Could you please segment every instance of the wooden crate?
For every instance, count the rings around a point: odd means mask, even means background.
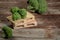
[[[12,21],[12,24],[15,30],[16,27],[16,29],[19,28],[30,27],[37,26],[37,21],[35,20],[35,16],[32,14],[28,12],[27,13],[27,17],[25,19],[21,19],[14,21],[12,20],[12,16],[8,16],[7,18],[11,23]]]

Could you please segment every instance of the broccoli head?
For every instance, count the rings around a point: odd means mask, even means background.
[[[6,26],[5,25],[2,29],[4,33],[6,39],[7,38],[11,38],[12,36],[12,29],[10,27]]]
[[[11,9],[12,15],[13,22],[14,21],[19,19],[23,19],[26,18],[27,13],[26,9],[19,9],[18,7],[14,7]]]
[[[13,21],[20,19],[21,19],[21,14],[20,16],[18,12],[14,12],[16,13],[12,14],[12,17]]]
[[[22,19],[26,18],[27,13],[26,9],[20,9],[19,11],[19,15],[20,14]]]
[[[12,13],[18,12],[19,8],[17,7],[12,7],[11,10]]]
[[[46,0],[28,0],[28,4],[29,4],[27,8],[27,9],[32,10],[33,10],[38,13],[43,13],[47,11],[47,4]]]
[[[32,7],[35,9],[33,10],[37,10],[38,9],[38,5],[39,5],[37,0],[28,0],[28,4]],[[28,5],[28,7],[29,7],[29,6]]]
[[[38,0],[39,5],[38,10],[39,13],[43,13],[47,11],[47,4],[46,0]]]

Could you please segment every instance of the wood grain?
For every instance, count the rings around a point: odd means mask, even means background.
[[[47,14],[50,14],[48,15],[40,15],[36,13],[31,13],[35,15],[33,16],[35,16],[38,23],[38,26],[34,26],[34,27],[27,28],[16,30],[14,30],[13,34],[14,34],[13,38],[9,39],[3,39],[1,35],[0,40],[58,40],[56,39],[57,37],[55,37],[52,39],[41,38],[41,36],[39,36],[43,31],[43,34],[45,30],[44,31],[42,30],[41,32],[41,29],[48,29],[46,28],[52,27],[53,29],[60,28],[60,14],[59,16],[60,10],[60,0],[47,0],[48,4],[48,10]],[[0,18],[1,22],[0,23],[3,23],[2,25],[0,24],[0,28],[2,28],[4,24],[11,26],[11,22],[8,21],[6,17],[10,15],[11,15],[10,8],[16,6],[20,8],[27,8],[27,2],[26,4],[27,0],[0,0]],[[51,14],[55,14],[57,15],[50,15]],[[59,40],[60,36],[58,36],[58,39]],[[2,35],[1,31],[0,34]],[[58,13],[58,15],[56,14]],[[36,30],[36,28],[37,28],[37,29]],[[31,34],[30,35],[30,33],[31,33]],[[20,37],[19,38],[19,36],[20,36]]]

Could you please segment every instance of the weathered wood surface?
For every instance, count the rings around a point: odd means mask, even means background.
[[[37,29],[23,29],[13,30],[13,38],[9,39],[10,40],[55,40],[56,38],[55,37],[50,39],[46,37],[46,29],[39,29],[35,28]],[[2,32],[0,31],[1,32],[0,35],[0,40],[5,40],[7,39],[3,39]]]
[[[31,13],[34,14],[38,23],[38,26],[35,27],[33,27],[33,29],[32,28],[29,28],[27,29],[25,28],[25,29],[20,29],[20,30],[17,30],[14,32],[14,35],[15,37],[11,38],[11,39],[3,39],[2,36],[0,37],[0,40],[60,40],[59,38],[60,38],[60,36],[56,37],[54,39],[38,38],[41,37],[41,36],[38,35],[41,35],[39,34],[41,32],[40,28],[44,28],[44,29],[49,27],[53,27],[54,30],[56,27],[60,28],[60,15],[38,15],[39,14]],[[0,24],[0,28],[2,28],[3,24],[5,25],[5,24],[10,25],[11,23],[9,21],[8,22],[6,18],[7,16],[11,15],[10,8],[14,6],[17,6],[22,8],[26,8],[27,4],[26,2],[27,0],[0,0],[0,22],[1,24]],[[59,14],[60,13],[60,0],[47,0],[48,3],[48,7],[49,9],[48,9],[50,11],[49,14],[52,13],[52,14],[55,13],[56,14],[58,13]],[[35,29],[35,28],[38,28],[38,29]],[[29,33],[31,32],[32,34]],[[33,38],[31,38],[32,36]],[[57,37],[58,39],[56,39]],[[4,23],[2,24],[2,23]],[[34,30],[32,31],[32,30]],[[18,31],[20,31],[18,32]],[[35,35],[35,34],[37,34]],[[19,37],[19,36],[21,36]],[[36,38],[36,37],[38,37]],[[51,11],[52,10],[52,11]],[[0,32],[1,33],[1,32]],[[20,33],[19,32],[20,32]],[[1,34],[0,34],[1,35]],[[17,35],[18,34],[18,35]],[[29,34],[29,35],[28,34]],[[33,37],[34,36],[34,37]]]
[[[23,37],[32,38],[45,38],[46,37],[45,34],[46,30],[44,29],[20,29],[18,30],[14,30],[14,34],[12,34],[16,37],[21,37],[19,36]]]

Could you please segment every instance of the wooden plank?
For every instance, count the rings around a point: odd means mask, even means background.
[[[28,38],[16,38],[6,39],[0,38],[0,40],[57,40],[55,39],[38,39],[34,38],[36,39]]]
[[[0,8],[1,10],[6,9],[4,10],[9,9],[12,7],[18,6],[18,7],[22,8],[26,8],[27,4],[27,0],[0,0]]]
[[[53,39],[47,38],[46,37],[45,33],[46,35],[46,31],[47,30],[43,29],[38,28],[40,29],[35,28],[37,29],[23,29],[13,30],[13,37],[9,39],[6,40],[54,40],[57,38],[51,38]],[[0,36],[0,40],[5,40],[2,36]],[[3,34],[1,33],[0,33],[1,35]]]
[[[0,0],[0,2],[9,2],[13,1],[14,3],[14,1],[18,2],[22,1],[20,2],[25,1],[26,2],[28,0]]]
[[[44,29],[14,29],[13,32],[13,37],[21,38],[19,37],[28,38],[34,38],[38,39],[43,38],[43,39],[47,37],[46,36],[45,33],[46,35],[46,30]],[[0,38],[4,37],[2,35],[3,35],[2,32],[3,33],[1,29],[0,31],[1,32],[0,34],[1,34]]]
[[[45,38],[46,36],[46,29],[16,29],[13,31],[13,35],[16,37],[21,37],[19,36],[23,37],[34,38]]]
[[[6,39],[8,40],[47,40],[45,39],[36,39],[24,38],[12,38],[10,39]],[[2,38],[1,38],[0,39],[1,40],[6,40]]]

